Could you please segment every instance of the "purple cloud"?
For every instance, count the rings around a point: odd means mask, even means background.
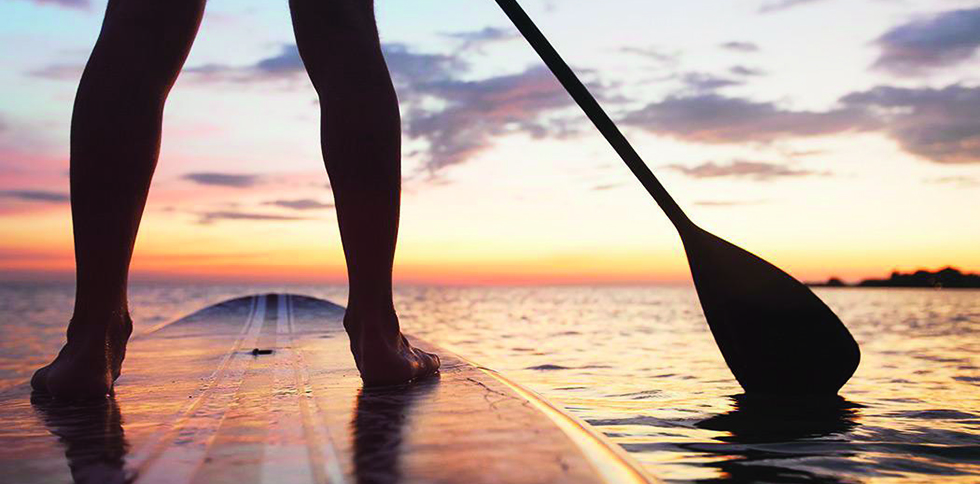
[[[262,181],[262,177],[258,175],[250,174],[218,173],[214,172],[200,172],[196,173],[189,173],[182,176],[183,179],[191,181],[198,184],[205,185],[238,188],[245,188],[257,185]]]
[[[263,205],[267,205],[296,210],[312,210],[330,208],[335,206],[331,203],[325,203],[318,200],[307,198],[302,199],[281,199],[264,202]]]
[[[70,196],[66,193],[40,190],[10,190],[8,191],[0,191],[0,197],[13,199],[30,202],[55,203],[64,203],[70,201]]]
[[[925,88],[904,88],[880,86],[867,91],[849,94],[841,100],[845,105],[871,113],[880,120],[884,132],[908,152],[938,163],[980,163],[980,111],[980,87],[969,87],[956,84],[941,89]]]
[[[816,175],[826,175],[826,173],[820,173],[809,170],[796,169],[774,163],[740,160],[735,160],[725,164],[717,164],[713,162],[707,162],[691,167],[678,164],[665,165],[665,167],[682,173],[690,177],[702,179],[707,178],[735,177],[748,178],[759,181],[766,181],[774,178],[811,176]]]
[[[827,135],[856,130],[866,130],[876,125],[862,109],[845,107],[821,112],[788,110],[770,102],[758,102],[711,93],[702,93],[688,96],[671,96],[626,114],[622,121],[626,125],[638,127],[653,133],[698,143],[725,143],[768,142],[782,138]]]
[[[86,10],[91,7],[91,0],[28,0],[33,3],[41,5],[51,5],[66,8],[72,8]]]
[[[980,8],[944,12],[927,18],[917,20],[895,27],[884,34],[874,42],[881,48],[881,54],[874,64],[875,67],[897,75],[906,76],[914,76],[936,69],[961,63],[973,58],[980,47]]]

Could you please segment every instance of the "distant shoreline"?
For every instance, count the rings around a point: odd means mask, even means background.
[[[892,272],[891,276],[886,279],[865,279],[855,284],[847,284],[837,277],[833,277],[823,282],[808,282],[807,285],[814,287],[855,287],[888,288],[957,288],[980,289],[980,274],[964,273],[954,267],[947,267],[933,272],[922,270],[909,273]]]

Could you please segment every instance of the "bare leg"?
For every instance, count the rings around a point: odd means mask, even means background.
[[[400,194],[400,119],[396,95],[382,54],[374,17],[372,0],[291,0],[290,4],[299,52],[320,98],[322,151],[334,194],[348,269],[350,293],[345,325],[351,341],[352,352],[365,385],[396,384],[433,373],[439,368],[439,358],[411,347],[402,335],[392,301],[392,268],[398,229]]]
[[[127,275],[136,236],[159,151],[164,102],[190,49],[202,16],[205,0],[110,0],[100,35],[81,80],[76,97],[71,128],[71,195],[77,278],[75,308],[67,333],[68,342],[53,363],[37,371],[31,383],[35,390],[48,392],[61,399],[105,396],[119,374],[132,325],[127,310]]]

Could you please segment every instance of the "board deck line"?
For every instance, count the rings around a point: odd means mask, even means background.
[[[313,442],[303,445],[305,432],[301,417],[297,419],[295,415],[301,413],[296,379],[292,370],[294,359],[292,345],[291,330],[288,319],[288,295],[287,300],[278,305],[276,319],[276,345],[274,355],[274,362],[270,427],[264,447],[264,454],[259,483],[273,483],[284,478],[284,473],[293,471],[287,475],[299,483],[317,483],[323,481],[315,476],[312,463],[314,456],[311,448]],[[301,465],[290,468],[282,463],[292,463],[298,454],[307,454],[309,465]]]
[[[188,483],[202,463],[217,431],[227,414],[228,409],[243,381],[250,355],[246,355],[240,350],[254,345],[265,322],[266,295],[254,297],[253,308],[238,340],[229,353],[225,356],[214,377],[174,423],[155,444],[146,458],[134,466],[137,470],[137,478],[156,483]],[[181,444],[177,440],[200,443],[196,445]]]
[[[318,445],[310,447],[310,452],[317,453],[316,458],[311,458],[315,474],[326,476],[326,481],[335,484],[345,484],[345,479],[331,434],[326,424],[326,420],[315,395],[308,369],[301,351],[295,349],[293,353],[296,360],[294,371],[300,393],[300,407],[303,414],[303,426],[313,438],[308,440]],[[289,297],[289,326],[291,330],[295,329],[292,316],[292,298]]]
[[[275,358],[271,430],[265,442],[265,456],[262,466],[260,483],[280,483],[286,474],[300,482],[344,484],[344,479],[328,433],[316,424],[323,421],[321,416],[310,409],[311,390],[304,385],[303,378],[298,369],[303,366],[302,357],[293,346],[292,297],[281,293],[276,318],[277,347],[274,353]],[[297,455],[305,455],[307,465],[293,466],[282,464],[293,462]]]
[[[235,340],[213,371],[208,377],[205,384],[200,387],[200,394],[176,413],[173,426],[162,426],[147,439],[145,444],[130,453],[127,464],[131,467],[138,470],[148,465],[155,456],[167,435],[173,433],[175,428],[199,405],[226,367],[231,358],[240,346],[243,339],[251,326],[254,317],[257,311],[258,297],[252,296],[250,300],[250,307],[246,321]],[[162,327],[172,323],[165,323]]]

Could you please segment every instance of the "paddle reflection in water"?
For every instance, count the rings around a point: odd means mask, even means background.
[[[434,392],[439,384],[439,374],[432,377],[406,385],[389,387],[361,389],[357,395],[354,419],[351,424],[354,444],[353,460],[356,479],[359,484],[399,482],[401,477],[400,462],[404,433],[410,421],[410,415],[415,403]]]
[[[129,482],[134,476],[128,476],[124,468],[124,459],[129,447],[125,437],[120,410],[114,396],[82,403],[67,404],[41,395],[31,395],[31,404],[37,415],[51,434],[55,435],[65,448],[65,455],[74,483],[104,483],[108,484]]]
[[[727,432],[728,435],[716,437],[718,444],[681,444],[686,450],[714,454],[728,458],[703,465],[721,470],[721,478],[706,481],[720,481],[788,483],[807,482],[830,483],[851,481],[781,465],[780,461],[825,456],[833,452],[829,447],[838,446],[842,452],[849,452],[847,439],[836,439],[832,436],[842,436],[858,427],[859,405],[838,396],[818,399],[788,398],[756,398],[742,394],[732,397],[735,406],[733,410],[698,422],[695,426],[703,429]]]

